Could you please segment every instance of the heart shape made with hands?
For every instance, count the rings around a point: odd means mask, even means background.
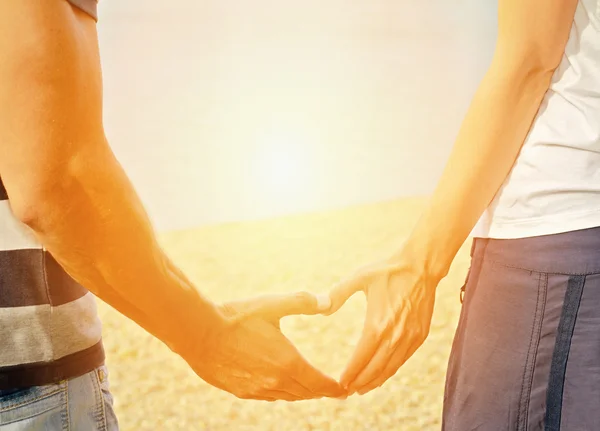
[[[355,393],[364,394],[384,384],[414,353],[424,342],[429,332],[435,300],[435,288],[438,284],[428,280],[422,271],[417,271],[409,265],[397,261],[385,260],[360,269],[354,275],[339,283],[326,295],[316,295],[306,292],[261,296],[246,300],[230,302],[224,305],[223,309],[227,315],[236,319],[259,317],[269,322],[280,330],[280,320],[284,317],[292,315],[330,315],[336,312],[356,293],[360,291],[365,293],[367,301],[367,310],[361,337],[349,362],[341,376],[340,383],[348,396]]]

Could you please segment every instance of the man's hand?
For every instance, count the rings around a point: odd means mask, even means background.
[[[362,268],[353,276],[337,285],[330,293],[332,306],[325,314],[335,313],[355,292],[362,291],[366,294],[367,304],[367,312],[362,335],[353,355],[340,380],[341,385],[351,394],[355,393],[364,394],[382,385],[397,372],[398,368],[404,364],[422,344],[428,335],[434,306],[436,283],[427,280],[423,271],[419,271],[405,259],[391,259]]]
[[[243,301],[230,302],[221,306],[221,310],[229,322],[222,332],[212,336],[188,355],[183,355],[198,375],[210,384],[231,393],[240,398],[271,401],[280,400],[294,401],[329,397],[342,398],[347,394],[336,381],[325,375],[308,363],[290,341],[283,334],[279,328],[280,319],[285,316],[301,314],[316,315],[330,308],[329,298],[325,297],[324,302],[310,293],[299,293],[283,295],[270,295]]]

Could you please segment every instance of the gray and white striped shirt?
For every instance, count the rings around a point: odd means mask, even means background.
[[[104,363],[104,352],[101,339],[101,323],[98,317],[94,296],[71,278],[37,240],[29,228],[16,219],[11,210],[6,190],[0,179],[0,390],[42,385],[56,382],[81,375]]]

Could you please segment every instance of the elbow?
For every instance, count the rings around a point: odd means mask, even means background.
[[[555,49],[543,50],[533,47],[522,47],[517,50],[502,49],[502,47],[498,47],[493,58],[491,67],[496,71],[510,80],[516,83],[520,82],[525,83],[533,83],[537,82],[549,85],[553,75],[563,59],[563,52]]]
[[[28,227],[38,235],[46,235],[52,232],[56,223],[56,219],[53,215],[57,213],[52,210],[52,203],[48,201],[42,201],[36,198],[31,199],[16,205],[11,204],[12,210],[15,216],[20,222]]]
[[[10,203],[11,209],[15,217],[22,223],[27,226],[39,235],[45,235],[53,232],[64,217],[64,210],[67,206],[69,201],[69,195],[75,180],[70,174],[66,174],[52,180],[44,178],[37,178],[28,184],[18,185],[14,188],[14,192],[10,196]]]
[[[90,143],[84,150],[61,154],[61,157],[46,158],[43,162],[38,161],[24,170],[27,174],[13,175],[12,181],[5,181],[13,214],[21,222],[40,235],[51,234],[63,228],[80,228],[96,209],[93,198],[103,190],[115,159],[104,140],[100,143],[104,145]]]
[[[57,201],[58,199],[54,196],[54,192],[50,193],[42,193],[40,188],[40,192],[28,193],[18,193],[16,197],[10,200],[11,209],[14,215],[20,222],[28,227],[38,234],[45,234],[52,230],[52,226],[55,222],[55,217],[56,211],[52,210],[58,206]]]
[[[35,200],[21,196],[17,199],[10,199],[10,206],[13,214],[18,221],[36,231],[35,227],[38,225],[41,218],[40,209],[35,204]]]
[[[562,61],[563,55],[563,51],[554,51],[556,50],[545,51],[533,50],[522,55],[518,58],[518,62],[521,66],[529,75],[536,76],[551,77]]]
[[[540,99],[548,90],[551,84],[553,75],[556,68],[540,62],[528,60],[510,59],[512,60],[497,61],[493,62],[487,74],[487,78],[492,82],[494,87],[498,89],[503,89],[512,93],[517,94],[519,98],[532,98],[536,100]]]

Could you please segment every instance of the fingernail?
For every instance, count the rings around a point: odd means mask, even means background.
[[[318,310],[321,311],[327,311],[331,306],[331,298],[326,294],[318,294],[320,295],[316,295],[317,305]]]

